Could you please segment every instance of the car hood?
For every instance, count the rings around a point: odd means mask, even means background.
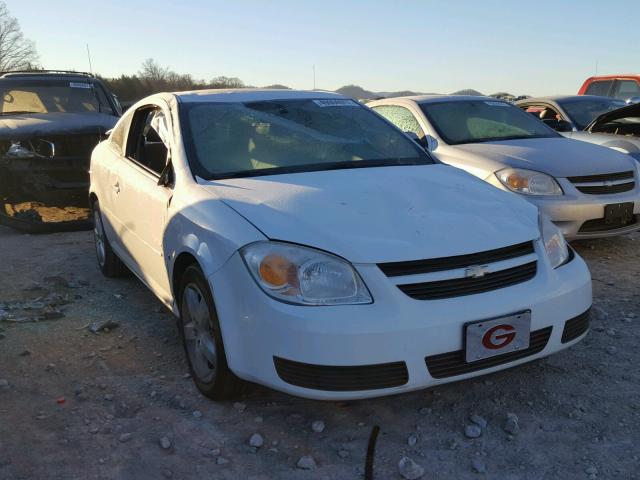
[[[482,159],[509,167],[529,169],[543,172],[559,178],[574,176],[601,174],[618,172],[630,169],[632,165],[630,159],[625,155],[611,149],[588,143],[561,137],[554,137],[477,143],[453,146],[450,150],[455,151],[455,157],[463,163],[467,158],[470,162],[481,163]]]
[[[592,133],[584,131],[578,132],[562,132],[561,134],[568,138],[592,143],[605,146],[611,148],[620,152],[629,154],[632,156],[636,156],[640,154],[640,138],[631,136],[610,134],[606,133]]]
[[[201,182],[204,187],[231,207],[271,239],[303,244],[335,253],[355,263],[375,263],[452,256],[494,249],[534,239],[539,236],[537,208],[515,195],[501,191],[457,169],[442,165],[367,168],[292,174]]]
[[[61,113],[57,112],[44,114],[21,114],[0,116],[0,138],[11,139],[18,139],[37,136],[89,133],[103,133],[114,126],[119,118],[102,113]]]
[[[640,103],[636,103],[614,110],[604,113],[594,119],[585,129],[585,131],[590,131],[600,125],[608,123],[612,121],[628,117],[640,117]]]

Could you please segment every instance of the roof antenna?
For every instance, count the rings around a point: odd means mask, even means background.
[[[598,76],[598,60],[596,60],[595,71],[595,76]]]
[[[93,75],[93,71],[91,57],[90,51],[88,43],[87,42],[86,47],[87,53],[89,65],[89,70],[92,75]]]

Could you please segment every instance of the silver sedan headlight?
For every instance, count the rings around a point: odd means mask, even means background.
[[[336,256],[311,248],[280,242],[263,241],[254,243],[242,248],[240,252],[250,273],[264,292],[280,301],[302,305],[335,305],[372,303],[372,298],[363,281],[350,263]]]
[[[567,243],[560,229],[544,214],[540,214],[539,219],[540,229],[545,250],[550,263],[554,269],[566,263],[569,257],[569,251]]]
[[[517,193],[529,195],[562,195],[563,191],[557,182],[552,176],[539,172],[525,169],[509,168],[505,168],[494,173],[501,183],[510,190]]]

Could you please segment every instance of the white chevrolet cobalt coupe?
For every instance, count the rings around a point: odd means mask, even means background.
[[[560,231],[530,203],[436,160],[386,120],[355,101],[336,94],[279,90],[244,90],[156,94],[137,103],[122,117],[108,138],[93,151],[90,196],[94,214],[97,257],[101,271],[109,277],[131,270],[177,317],[193,379],[203,394],[218,400],[237,391],[242,379],[300,396],[319,399],[353,399],[400,393],[492,372],[545,356],[578,342],[588,330],[592,283],[585,263],[567,245]]]

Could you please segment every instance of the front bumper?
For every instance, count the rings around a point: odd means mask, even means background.
[[[640,185],[637,179],[634,189],[624,193],[595,195],[582,193],[566,178],[556,178],[564,192],[562,196],[537,196],[516,194],[537,206],[539,210],[549,216],[562,232],[567,240],[608,237],[620,235],[640,230]],[[602,228],[585,228],[589,222],[604,220],[604,213],[606,205],[634,202],[634,208],[635,222],[620,228],[612,228],[602,222]],[[509,191],[505,186],[500,183],[496,176],[492,174],[484,180],[502,190]]]
[[[502,289],[475,295],[438,300],[415,300],[405,295],[374,265],[357,265],[358,269],[374,297],[374,303],[369,305],[321,307],[297,306],[275,301],[262,292],[249,275],[237,252],[210,280],[223,335],[228,363],[232,371],[241,378],[298,396],[326,400],[356,399],[401,393],[493,372],[545,356],[565,348],[578,341],[584,333],[563,344],[562,337],[566,321],[578,317],[589,309],[592,300],[590,275],[584,261],[577,255],[570,263],[551,271],[540,259],[538,273],[532,280]],[[530,355],[470,372],[439,378],[431,374],[425,362],[425,358],[463,350],[464,325],[469,322],[508,315],[527,309],[531,310],[531,332],[548,329],[548,339],[540,349]],[[305,366],[355,368],[372,366],[397,378],[405,374],[399,364],[406,364],[406,377],[401,385],[385,388],[383,382],[373,389],[341,390],[303,387],[294,379],[304,373]],[[294,367],[302,365],[303,370],[289,370],[289,376],[275,366],[282,359]],[[308,374],[322,376],[322,371],[311,369]],[[336,371],[330,368],[324,372],[330,376]]]
[[[547,214],[568,240],[609,237],[628,233],[640,230],[640,193],[637,189],[629,193],[614,195],[581,195],[580,197],[568,198],[559,197],[554,199],[542,197],[536,197],[526,198],[538,207],[541,212]],[[603,224],[601,229],[584,230],[587,222],[604,219],[605,205],[633,202],[635,219],[634,223],[618,228],[610,228]]]

